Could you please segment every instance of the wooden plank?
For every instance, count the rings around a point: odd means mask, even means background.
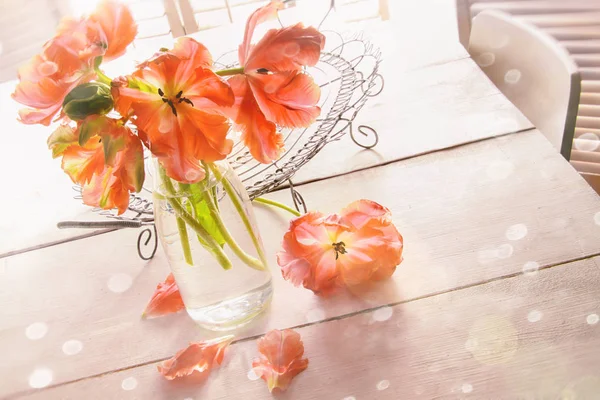
[[[551,146],[539,132],[531,131],[509,137],[498,138],[298,187],[310,207],[330,214],[358,198],[367,197],[391,208],[395,223],[405,238],[405,260],[392,279],[369,291],[343,292],[325,302],[306,290],[293,287],[282,279],[274,260],[289,216],[256,206],[259,224],[273,272],[275,295],[270,311],[238,335],[241,339],[273,328],[299,325],[395,302],[414,299],[518,273],[532,265],[546,266],[600,253],[600,199],[579,175]],[[167,275],[168,265],[161,250],[153,261],[145,263],[137,259],[135,248],[136,231],[122,231],[15,256],[0,260],[0,352],[3,356],[0,373],[10,385],[0,385],[0,397],[28,389],[28,376],[38,367],[47,367],[53,370],[53,383],[65,382],[166,357],[173,354],[188,341],[208,337],[184,313],[144,322],[139,316],[158,282]],[[27,327],[35,323],[46,323],[49,332],[43,339],[31,341],[26,336]],[[67,340],[80,340],[84,348],[78,356],[66,357],[60,349]],[[289,192],[281,191],[269,196],[276,200],[289,202]],[[110,292],[116,280],[123,292]]]
[[[354,143],[348,135],[338,142],[326,146],[294,176],[294,182],[299,183],[348,172],[360,168],[366,168],[432,151],[531,128],[531,123],[505,98],[471,59],[465,59],[399,74],[392,73],[389,63],[383,66],[386,85],[382,93],[368,102],[355,121],[354,132],[356,139],[363,143],[372,143],[372,137],[362,137],[358,125],[368,125],[379,132],[379,144],[371,150],[366,151]]]
[[[489,399],[593,399],[600,392],[599,323],[600,259],[593,258],[449,293],[297,329],[302,338],[309,367],[295,379],[286,393],[276,397],[287,399],[453,399],[466,398]],[[223,365],[202,383],[168,382],[157,373],[155,363],[33,393],[25,399],[77,399],[83,396],[90,399],[118,398],[123,399],[164,398],[271,399],[263,380],[252,380],[251,361],[258,356],[256,340],[233,344],[228,350]],[[324,301],[321,306],[325,310],[331,306]]]

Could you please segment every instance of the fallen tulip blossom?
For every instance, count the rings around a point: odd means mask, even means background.
[[[261,354],[261,358],[255,359],[252,364],[253,369],[256,375],[262,378],[266,382],[270,392],[276,389],[283,391],[287,389],[294,377],[307,368],[308,364],[308,359],[302,357],[304,353],[304,347],[300,335],[296,332],[289,329],[281,331],[277,330],[273,330],[269,332],[258,341],[258,349]]]
[[[375,202],[367,200],[360,200],[350,204],[339,214],[326,216],[318,212],[311,212],[292,220],[283,240],[283,250],[277,254],[277,260],[282,270],[283,277],[297,286],[301,285],[319,295],[326,295],[341,286],[350,286],[389,278],[402,261],[403,239],[391,220],[391,211]]]

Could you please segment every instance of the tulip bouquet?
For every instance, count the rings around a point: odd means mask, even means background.
[[[233,141],[227,137],[232,127],[241,133],[241,140],[258,162],[267,163],[277,160],[283,151],[283,139],[276,127],[308,127],[319,115],[320,88],[303,69],[318,62],[326,38],[316,29],[299,24],[269,31],[257,43],[252,43],[254,27],[276,16],[284,2],[276,0],[257,10],[249,17],[239,51],[239,67],[215,71],[211,54],[204,45],[189,37],[178,38],[172,49],[163,48],[128,75],[111,78],[102,71],[102,64],[123,55],[138,31],[128,7],[110,0],[105,0],[86,18],[62,20],[55,36],[44,45],[43,51],[18,71],[20,79],[12,98],[28,107],[20,111],[20,120],[26,124],[43,124],[60,123],[47,140],[54,157],[62,157],[62,168],[74,182],[82,187],[82,197],[85,204],[105,209],[117,208],[120,214],[127,209],[131,193],[140,191],[145,178],[144,147],[157,159],[157,175],[161,181],[162,194],[177,215],[180,237],[188,238],[187,230],[193,231],[201,244],[214,255],[224,269],[232,266],[222,247],[227,244],[237,256],[252,268],[265,269],[264,257],[254,237],[260,260],[246,254],[232,237],[220,216],[216,194],[207,189],[212,178],[219,181],[235,203],[234,191],[216,163],[232,152]],[[181,240],[186,262],[193,264],[192,256],[186,240]],[[237,208],[241,219],[247,218],[238,200]]]
[[[231,129],[240,132],[242,142],[257,162],[270,163],[278,159],[283,152],[283,138],[277,127],[308,127],[319,115],[320,89],[304,69],[317,63],[326,38],[316,29],[298,24],[269,31],[253,45],[253,34],[256,26],[276,16],[284,2],[273,0],[250,15],[238,53],[239,67],[216,71],[211,54],[204,45],[189,37],[178,38],[172,49],[162,48],[128,75],[110,78],[102,70],[103,63],[123,55],[138,31],[128,7],[110,0],[105,0],[86,18],[62,20],[55,36],[44,45],[43,51],[19,70],[19,81],[12,98],[28,107],[20,111],[20,121],[27,124],[57,125],[47,141],[54,158],[62,157],[62,167],[74,183],[81,185],[84,204],[105,209],[117,208],[120,215],[127,210],[132,192],[139,192],[145,179],[144,147],[155,157],[155,219],[160,231],[164,213],[173,217],[183,267],[171,264],[172,273],[158,286],[143,315],[154,318],[186,309],[197,322],[216,329],[228,329],[246,322],[263,309],[271,295],[270,278],[265,257],[243,186],[229,176],[233,172],[220,164],[232,151],[233,141],[227,137]],[[390,278],[402,260],[403,240],[386,208],[370,200],[355,201],[336,214],[326,215],[315,211],[302,215],[284,205],[265,198],[263,202],[295,213],[276,258],[284,279],[324,297],[342,288]],[[285,390],[295,376],[309,366],[299,334],[289,330],[273,330],[258,342],[259,357],[252,362],[253,372],[268,383],[269,390]],[[193,343],[157,368],[169,380],[197,373],[206,374],[222,362],[225,348],[232,342],[232,335],[212,341]],[[211,269],[193,268],[192,242],[199,244],[223,268],[213,268],[220,273],[231,269],[233,255],[249,268],[244,268],[237,289],[246,293],[241,296],[222,295],[219,302],[212,295],[232,280],[210,282]],[[223,196],[228,196],[231,210],[254,248],[252,255],[237,242],[224,215]],[[171,233],[162,234],[166,254],[173,242]],[[201,291],[195,283],[207,282]],[[257,270],[267,277],[256,278]]]

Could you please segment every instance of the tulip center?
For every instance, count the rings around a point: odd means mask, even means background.
[[[339,254],[346,254],[347,252],[345,248],[345,243],[341,241],[340,242],[334,243],[332,245],[336,253],[336,261],[339,257]]]
[[[177,116],[177,110],[175,105],[184,102],[192,106],[194,106],[193,102],[189,99],[183,96],[183,91],[179,91],[174,98],[170,98],[166,96],[163,90],[159,87],[158,93],[161,97],[163,102],[169,105],[174,115]]]

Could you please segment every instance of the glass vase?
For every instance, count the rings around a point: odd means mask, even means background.
[[[271,275],[264,255],[263,245],[256,223],[252,205],[245,188],[240,179],[226,161],[205,164],[206,177],[197,184],[182,184],[169,178],[155,159],[154,164],[154,207],[155,221],[159,238],[180,291],[188,314],[199,325],[208,329],[221,331],[234,329],[247,323],[263,311],[269,303],[272,295]]]

